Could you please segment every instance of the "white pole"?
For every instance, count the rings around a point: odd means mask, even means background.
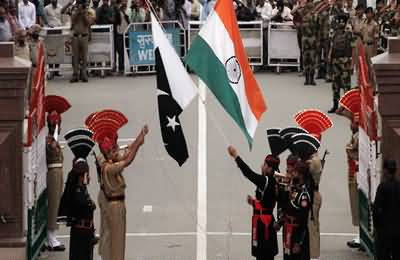
[[[207,259],[207,146],[206,148],[207,142],[207,122],[205,102],[206,98],[206,86],[199,77],[198,113],[198,164],[197,197],[197,231],[196,235],[197,245],[197,260],[203,260]]]

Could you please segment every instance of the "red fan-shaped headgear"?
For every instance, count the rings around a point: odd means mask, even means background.
[[[339,101],[340,105],[344,108],[351,113],[352,113],[353,121],[358,122],[359,120],[359,114],[361,110],[361,95],[359,87],[346,92],[341,98]]]
[[[88,121],[95,121],[101,119],[108,118],[106,119],[111,119],[117,122],[120,126],[121,127],[127,123],[128,121],[128,120],[125,115],[121,112],[116,110],[106,109],[99,111],[91,114],[93,114],[93,115],[91,119]]]
[[[61,122],[61,114],[67,111],[71,106],[69,102],[63,97],[54,95],[47,95],[45,98],[45,110],[48,114],[47,117],[47,121],[52,124],[57,124]]]
[[[85,120],[85,124],[87,127],[91,124],[95,117],[95,116],[98,112],[96,111],[94,112],[92,112]]]
[[[120,128],[128,122],[128,120],[125,115],[118,111],[114,110],[107,109],[101,111],[92,113],[85,121],[87,128],[94,132],[93,138],[99,145],[100,148],[103,153],[107,152],[117,143],[118,135],[117,133]]]
[[[317,138],[319,140],[321,140],[321,133],[332,127],[333,124],[331,120],[326,114],[319,110],[315,109],[307,109],[297,113],[294,118],[298,125],[306,130],[311,134]]]

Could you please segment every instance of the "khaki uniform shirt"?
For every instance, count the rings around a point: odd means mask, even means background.
[[[103,165],[102,174],[102,184],[103,190],[105,194],[107,197],[111,197],[124,196],[125,194],[125,190],[126,186],[124,178],[122,174],[122,172],[124,168],[123,164],[120,162],[113,163],[109,162],[105,162]]]
[[[363,25],[362,30],[363,42],[366,44],[376,44],[377,40],[379,37],[379,27],[376,21],[372,20],[373,21],[369,22],[366,20]]]
[[[321,160],[319,157],[318,153],[314,153],[311,157],[307,162],[309,163],[309,168],[310,174],[311,174],[315,184],[316,185],[318,186],[320,182],[322,171],[322,167]]]

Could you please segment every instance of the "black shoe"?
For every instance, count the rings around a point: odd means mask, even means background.
[[[332,81],[332,79],[328,78],[326,78],[325,82],[327,83],[331,83]]]
[[[54,247],[47,246],[47,250],[50,251],[56,251],[58,252],[65,251],[65,246],[61,244],[61,245]]]
[[[329,111],[328,109],[328,113],[335,113],[338,108],[339,107],[333,106]]]
[[[360,248],[361,244],[360,246],[360,243],[355,242],[357,241],[351,240],[353,241],[348,241],[347,244],[348,247],[353,248]]]
[[[74,83],[78,82],[78,79],[76,78],[74,78],[70,80],[70,83]]]
[[[87,83],[89,81],[87,80],[89,79],[85,78],[81,80],[82,82]]]
[[[56,71],[54,75],[58,77],[61,77],[62,76],[59,71]]]

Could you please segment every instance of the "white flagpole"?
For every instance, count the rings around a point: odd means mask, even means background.
[[[196,235],[197,247],[197,260],[203,260],[207,259],[207,146],[206,148],[207,142],[207,121],[205,101],[206,99],[206,86],[203,81],[199,77],[198,113],[198,169],[197,192],[197,231]]]

